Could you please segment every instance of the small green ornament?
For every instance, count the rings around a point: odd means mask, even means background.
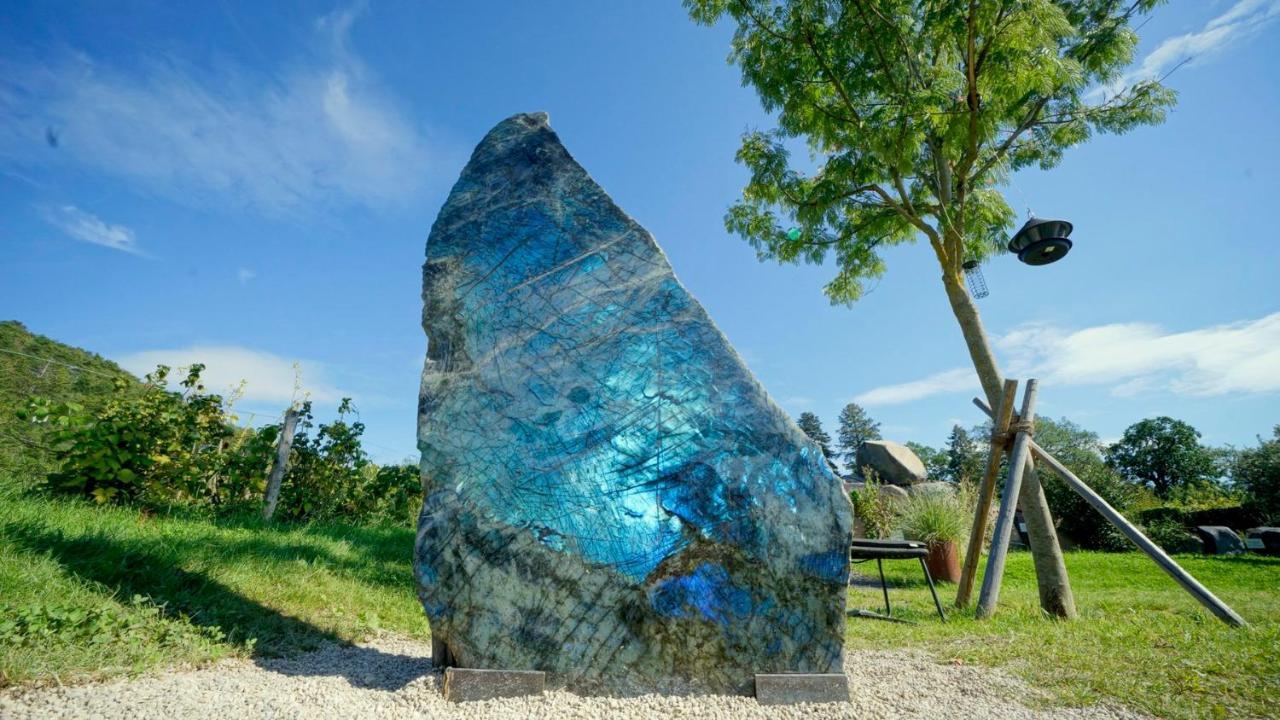
[[[786,235],[789,240],[794,242],[800,240],[802,236],[802,231],[797,227],[792,227],[787,231]]]

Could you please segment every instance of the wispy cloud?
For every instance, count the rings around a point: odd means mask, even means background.
[[[777,402],[786,409],[790,411],[794,411],[811,407],[814,401],[812,397],[797,395],[791,395],[778,398]]]
[[[1107,385],[1112,396],[1125,397],[1160,392],[1192,397],[1280,392],[1280,311],[1259,319],[1218,325],[1182,332],[1167,332],[1155,324],[1131,323],[1108,324],[1074,331],[1043,324],[1024,326],[1001,337],[996,343],[1006,359],[1011,376],[1036,377],[1055,386]],[[972,369],[956,368],[912,382],[875,388],[854,398],[864,405],[902,404],[940,394],[972,390],[978,386]]]
[[[1191,396],[1213,396],[1231,393],[1262,393],[1280,391],[1280,312],[1255,320],[1225,324],[1172,334],[1153,324],[1139,323],[1110,324],[1071,332],[1045,325],[1023,327],[1006,335],[997,343],[1010,359],[1011,372],[1021,375],[1033,374],[1061,385],[1112,385],[1111,393],[1123,396],[1159,391]]]
[[[930,375],[921,379],[904,383],[879,387],[855,396],[854,401],[865,406],[876,406],[902,404],[939,394],[964,391],[979,387],[974,371],[966,368],[957,368]]]
[[[242,286],[246,285],[256,277],[256,272],[249,268],[242,267],[237,270],[237,279]]]
[[[251,402],[270,403],[283,407],[295,398],[295,382],[300,379],[303,388],[296,398],[301,400],[301,393],[308,393],[311,400],[330,404],[345,396],[354,396],[333,386],[329,381],[326,367],[321,363],[288,359],[271,353],[238,346],[211,346],[197,345],[184,348],[142,351],[114,358],[122,367],[140,376],[152,371],[159,364],[177,368],[202,362],[206,367],[201,376],[207,388],[219,392],[229,392],[243,385],[243,399]]]
[[[69,236],[77,240],[133,254],[141,254],[134,232],[126,226],[107,223],[96,216],[71,205],[65,205],[56,208],[48,209],[44,212],[46,220]]]
[[[405,201],[419,190],[432,157],[425,136],[382,91],[349,45],[348,33],[359,12],[346,9],[320,19],[315,26],[322,60],[281,72],[252,72],[231,65],[202,70],[171,57],[143,59],[138,69],[110,65],[80,53],[39,65],[0,64],[0,145],[0,164],[34,165],[35,160],[77,163],[189,204],[247,206],[270,215],[291,216],[336,202],[380,206]],[[59,148],[51,151],[44,139],[48,125],[59,128]]]
[[[1238,0],[1228,10],[1210,20],[1199,30],[1165,39],[1135,67],[1110,84],[1095,89],[1091,94],[1092,99],[1107,95],[1114,95],[1136,82],[1160,78],[1183,62],[1200,63],[1210,59],[1230,43],[1237,43],[1255,34],[1280,15],[1280,0]]]

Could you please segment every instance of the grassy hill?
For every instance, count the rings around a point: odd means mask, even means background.
[[[106,402],[118,377],[135,384],[138,380],[114,363],[94,353],[61,343],[30,331],[18,321],[0,321],[0,478],[21,483],[35,482],[49,470],[51,461],[44,449],[44,434],[39,427],[17,420],[15,413],[26,406],[31,397],[41,396],[57,402],[74,402],[92,409]]]

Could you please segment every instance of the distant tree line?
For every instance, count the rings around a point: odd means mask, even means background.
[[[1258,437],[1256,447],[1242,448],[1205,446],[1197,429],[1183,421],[1163,416],[1134,422],[1115,443],[1103,443],[1097,434],[1067,419],[1037,418],[1035,439],[1124,514],[1134,515],[1162,507],[1189,510],[1240,507],[1244,516],[1260,523],[1280,521],[1280,425],[1275,427],[1271,438]],[[941,448],[917,442],[904,443],[922,460],[932,480],[960,483],[979,482],[986,465],[991,427],[988,422],[968,429],[955,424]],[[1127,549],[1127,540],[1070,489],[1053,479],[1043,484],[1049,503],[1063,530],[1084,547],[1098,549]],[[881,439],[878,425],[861,406],[851,402],[840,411],[835,446],[815,413],[804,412],[797,423],[833,463],[842,462],[846,478],[855,476],[857,445],[866,440]],[[1156,541],[1179,550],[1189,538],[1182,526],[1162,520],[1147,529]],[[1153,511],[1152,517],[1169,517]]]

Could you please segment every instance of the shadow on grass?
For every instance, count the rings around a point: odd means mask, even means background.
[[[183,569],[175,561],[185,543],[166,543],[162,548],[145,541],[123,543],[97,532],[73,536],[23,524],[9,523],[0,526],[0,537],[31,554],[47,555],[81,578],[102,585],[123,599],[140,594],[165,607],[166,615],[195,626],[220,629],[229,643],[251,648],[259,666],[288,675],[341,675],[356,687],[396,690],[430,670],[429,660],[352,646],[334,633],[285,614],[242,595],[204,573]],[[350,662],[306,662],[308,656],[324,656],[336,653]],[[204,554],[220,554],[221,548],[203,547]],[[241,546],[229,554],[247,551]],[[295,655],[290,659],[272,660]]]

